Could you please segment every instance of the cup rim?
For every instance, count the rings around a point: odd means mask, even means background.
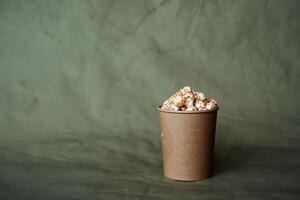
[[[195,114],[200,113],[198,114],[203,113],[210,113],[215,112],[219,110],[219,107],[218,106],[215,108],[211,110],[194,111],[179,111],[165,110],[160,107],[163,105],[159,105],[158,107],[157,105],[157,110],[161,112],[171,113],[182,114]]]

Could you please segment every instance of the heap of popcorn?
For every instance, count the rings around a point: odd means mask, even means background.
[[[193,91],[191,87],[187,86],[177,92],[164,102],[161,108],[161,109],[173,111],[199,111],[212,110],[218,107],[218,104],[216,100],[207,98],[202,92],[199,92]]]

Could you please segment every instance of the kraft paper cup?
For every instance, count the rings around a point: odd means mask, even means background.
[[[158,108],[160,115],[161,139],[162,145],[164,177],[165,176],[171,179],[185,181],[196,181],[208,178],[212,176],[213,166],[213,160],[214,142],[216,125],[217,113],[218,108],[207,111],[171,111],[163,110],[160,105]]]

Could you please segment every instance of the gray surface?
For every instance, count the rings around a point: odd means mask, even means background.
[[[298,89],[300,73],[300,2],[296,0],[216,1],[161,1],[151,0],[57,1],[26,1],[0,0],[0,199],[177,199],[295,199],[299,196],[300,142],[300,94]],[[216,149],[216,172],[214,178],[198,183],[173,182],[162,177],[160,134],[156,106],[177,90],[187,84],[218,100],[221,107],[218,118]]]

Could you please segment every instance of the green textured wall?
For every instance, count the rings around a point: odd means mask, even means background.
[[[91,1],[24,1],[0,0],[0,145],[2,158],[18,154],[60,160],[93,160],[102,161],[107,159],[130,155],[150,163],[159,165],[160,151],[159,123],[156,106],[181,87],[189,85],[219,100],[221,109],[218,117],[217,149],[225,143],[233,143],[288,146],[297,144],[299,139],[291,128],[298,130],[300,103],[299,83],[300,71],[300,1],[251,1],[166,1],[147,0]]]

